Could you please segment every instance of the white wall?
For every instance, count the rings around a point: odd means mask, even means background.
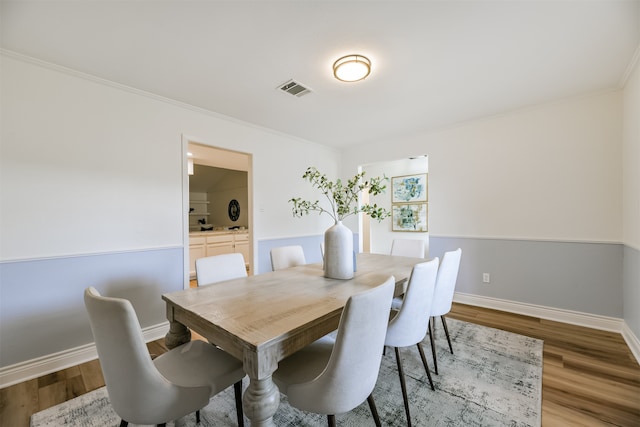
[[[624,317],[627,324],[636,337],[640,337],[640,61],[636,61],[635,68],[624,87],[624,134],[623,157],[623,190],[624,194],[623,213],[623,237],[625,245],[624,270]]]
[[[640,61],[637,61],[633,72],[630,76],[624,88],[624,130],[623,163],[624,180],[623,185],[624,192],[623,219],[624,243],[640,251]]]
[[[344,153],[344,167],[348,170],[364,164],[410,156],[420,153],[429,155],[430,234],[442,236],[486,237],[571,241],[622,242],[622,227],[620,213],[622,204],[621,145],[621,127],[622,107],[620,91],[602,95],[569,100],[450,127],[439,131],[407,136],[351,148]]]
[[[255,237],[317,233],[319,228],[313,220],[302,221],[292,218],[287,200],[294,195],[313,194],[300,178],[307,164],[314,164],[330,173],[336,174],[339,153],[335,150],[146,96],[26,62],[4,55],[2,63],[2,154],[1,163],[2,197],[0,231],[2,238],[0,260],[20,259],[182,245],[182,158],[181,135],[186,134],[208,144],[253,154],[253,169]]]

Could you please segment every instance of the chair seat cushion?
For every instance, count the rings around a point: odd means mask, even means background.
[[[286,394],[288,385],[304,383],[314,379],[323,372],[326,367],[335,343],[334,337],[327,335],[317,340],[299,351],[279,362],[278,368],[273,375],[273,379],[281,392]]]
[[[173,349],[159,356],[153,362],[162,375],[168,380],[178,385],[187,387],[208,386],[211,390],[211,396],[225,389],[245,376],[242,364],[239,360],[210,344],[199,340],[194,340]]]

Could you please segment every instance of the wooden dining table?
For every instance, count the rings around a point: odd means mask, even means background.
[[[309,264],[217,283],[201,287],[164,294],[170,328],[166,336],[166,347],[173,348],[191,340],[191,329],[241,361],[250,381],[243,397],[243,411],[254,426],[273,426],[273,418],[280,401],[280,394],[271,377],[281,360],[337,328],[342,310],[350,296],[382,284],[390,275],[396,279],[396,295],[400,295],[414,265],[425,259],[363,253],[356,256],[356,271],[352,279],[344,280],[326,278],[321,264]]]

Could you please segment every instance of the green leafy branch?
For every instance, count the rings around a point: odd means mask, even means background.
[[[328,179],[325,174],[320,173],[315,167],[308,167],[302,178],[310,182],[312,186],[320,190],[329,201],[330,209],[323,208],[318,200],[312,202],[298,198],[293,198],[288,201],[293,204],[292,211],[294,217],[301,217],[308,214],[312,211],[316,211],[320,214],[325,213],[332,217],[336,222],[363,211],[374,219],[380,221],[390,216],[390,212],[376,204],[367,204],[358,206],[358,196],[361,192],[365,191],[374,196],[384,192],[389,179],[385,176],[372,178],[368,181],[363,180],[365,172],[358,173],[344,184],[339,178],[335,182]]]

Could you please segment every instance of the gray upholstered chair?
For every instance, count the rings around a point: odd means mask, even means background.
[[[405,379],[403,371],[399,348],[417,345],[424,367],[432,389],[435,390],[427,362],[421,343],[428,331],[431,307],[433,302],[434,292],[438,269],[439,259],[436,258],[430,261],[417,264],[413,267],[401,308],[389,323],[385,340],[385,346],[389,346],[394,348],[403,397],[408,426],[411,426],[411,419]]]
[[[451,310],[461,258],[461,248],[454,251],[445,252],[443,256],[442,262],[439,268],[437,277],[433,303],[431,312],[430,327],[430,336],[435,372],[438,375],[438,371],[434,338],[435,328],[435,317],[440,316],[451,353],[453,354],[453,350],[448,329],[444,315]]]
[[[391,301],[395,285],[395,279],[391,276],[381,285],[353,296],[347,302],[342,313],[336,337],[325,336],[280,362],[278,368],[273,375],[273,379],[281,392],[287,395],[290,405],[302,410],[327,415],[329,426],[335,426],[335,414],[347,413],[367,399],[377,427],[380,423],[372,394],[379,372]]]
[[[213,256],[200,258],[195,261],[197,284],[201,286],[237,278],[247,277],[247,272],[244,258],[241,253],[233,253],[229,254],[224,254]]]
[[[304,253],[302,247],[298,245],[293,245],[291,246],[287,246],[272,248],[270,252],[272,270],[275,271],[292,267],[306,264]]]
[[[393,239],[391,248],[390,255],[395,256],[401,256],[419,258],[425,258],[425,240],[417,239]],[[399,310],[402,304],[402,297],[400,296],[394,298],[392,302],[392,309]],[[404,290],[406,293],[406,285]]]
[[[192,341],[171,350],[152,360],[146,346],[134,308],[128,300],[101,296],[94,287],[85,289],[84,299],[109,397],[113,409],[122,418],[121,427],[127,426],[129,422],[137,424],[154,424],[161,425],[194,412],[199,422],[199,410],[207,405],[211,397],[234,384],[238,425],[244,426],[241,398],[242,379],[245,375],[241,362],[204,341]]]

